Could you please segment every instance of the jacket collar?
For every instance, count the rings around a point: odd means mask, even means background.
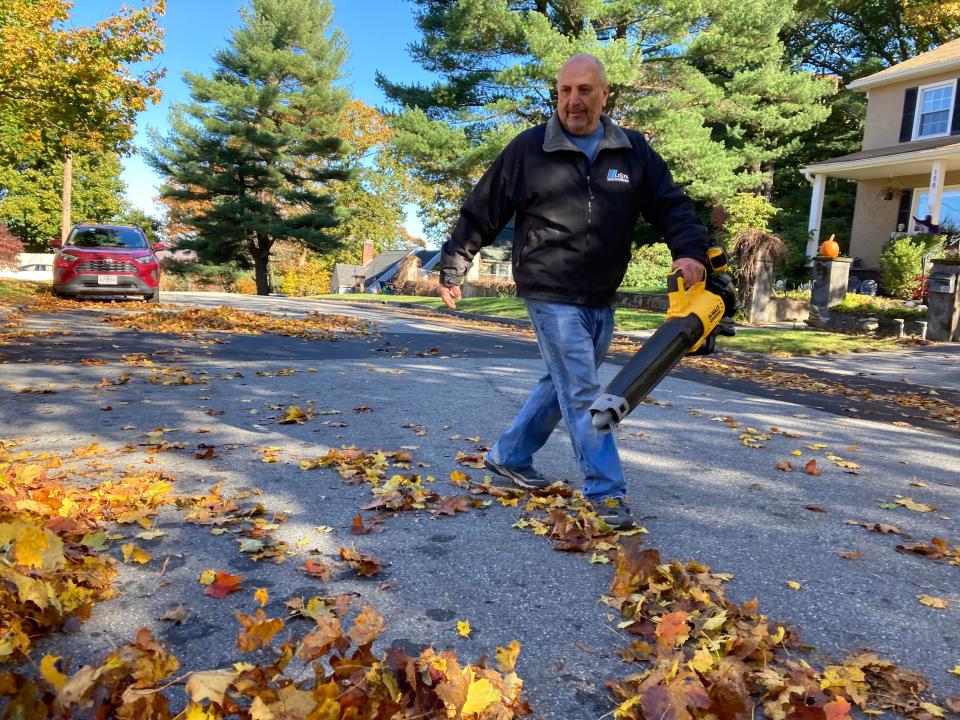
[[[563,129],[556,112],[555,111],[546,124],[546,131],[543,146],[544,152],[552,152],[565,150],[579,152],[578,148],[570,141]],[[601,114],[601,119],[604,129],[604,135],[597,148],[597,152],[603,149],[628,149],[632,147],[626,133],[605,114]]]

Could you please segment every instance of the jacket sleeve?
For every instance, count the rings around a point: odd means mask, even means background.
[[[638,200],[641,213],[663,238],[670,249],[674,260],[683,257],[696,259],[706,264],[706,249],[708,242],[708,232],[697,216],[692,201],[674,181],[665,162],[641,136],[636,150],[640,153],[643,170],[642,180],[638,189]]]
[[[513,189],[516,179],[516,174],[513,167],[516,158],[515,143],[511,143],[497,157],[476,185],[462,207],[457,224],[443,246],[440,267],[440,284],[448,286],[459,285],[480,248],[491,244],[513,215],[516,208]]]

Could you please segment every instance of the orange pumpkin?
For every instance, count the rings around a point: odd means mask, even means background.
[[[831,235],[830,238],[823,242],[820,247],[819,252],[821,256],[832,258],[838,257],[840,252],[840,248],[838,244],[834,239],[834,235]]]

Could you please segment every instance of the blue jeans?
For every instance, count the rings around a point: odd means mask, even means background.
[[[585,476],[584,493],[590,499],[625,496],[626,488],[622,466],[612,433],[599,433],[593,428],[589,408],[601,391],[597,371],[604,358],[612,337],[614,314],[611,306],[596,307],[527,299],[526,304],[548,372],[541,378],[510,427],[502,434],[488,454],[491,462],[521,471],[532,468],[534,453],[543,446],[562,417],[567,426],[580,469]]]

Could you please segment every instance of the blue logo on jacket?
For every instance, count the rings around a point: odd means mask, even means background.
[[[608,172],[606,178],[608,182],[620,182],[629,183],[630,181],[629,175],[616,169],[617,168],[611,168]]]

